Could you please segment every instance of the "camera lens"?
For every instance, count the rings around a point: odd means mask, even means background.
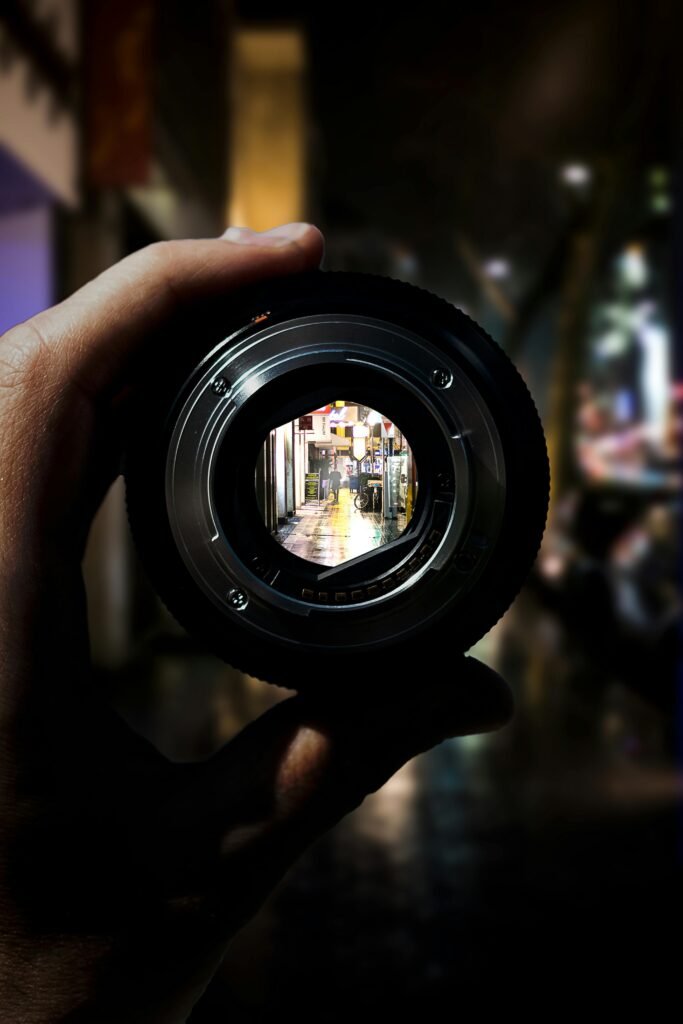
[[[206,308],[194,323],[179,324],[167,347],[163,374],[155,367],[153,397],[138,414],[125,465],[130,523],[140,554],[158,591],[178,620],[230,663],[254,676],[296,688],[324,686],[333,666],[348,658],[364,680],[401,673],[421,655],[425,669],[434,657],[467,650],[495,622],[513,600],[535,556],[543,532],[548,500],[548,463],[541,424],[524,382],[504,353],[481,328],[449,303],[412,285],[372,275],[315,271],[262,281]]]

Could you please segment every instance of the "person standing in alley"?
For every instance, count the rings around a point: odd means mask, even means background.
[[[341,480],[341,475],[339,471],[336,467],[330,472],[329,481],[329,489],[334,495],[334,502],[335,504],[339,502],[339,491]]]
[[[327,500],[329,493],[329,466],[327,457],[323,457],[320,464],[320,484],[322,495],[324,500]]]

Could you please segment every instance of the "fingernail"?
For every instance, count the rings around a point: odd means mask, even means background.
[[[247,227],[235,226],[230,226],[220,237],[223,239],[234,242],[240,242],[245,240],[245,238],[254,234],[254,230]]]
[[[293,241],[297,240],[307,233],[311,225],[305,222],[292,222],[277,226],[262,232],[254,233],[246,237],[240,238],[239,241],[255,245],[283,245]]]

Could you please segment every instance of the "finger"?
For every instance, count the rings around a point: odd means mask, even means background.
[[[473,659],[461,657],[454,669],[454,677],[422,681],[411,689],[387,692],[371,699],[353,692],[315,700],[300,695],[281,703],[252,724],[207,764],[199,767],[192,792],[195,826],[191,832],[194,849],[214,849],[220,843],[222,873],[212,880],[213,898],[232,928],[236,924],[235,915],[251,915],[275,883],[308,844],[362,802],[366,795],[378,789],[409,759],[450,737],[489,731],[505,724],[512,716],[513,704],[509,688],[495,672]],[[212,835],[214,840],[202,845],[198,837]]]
[[[319,266],[324,246],[322,234],[315,226],[304,223],[279,227],[263,233],[229,229],[221,239],[186,239],[152,244],[126,257],[57,305],[13,329],[1,341],[8,352],[11,366],[17,358],[21,368],[49,370],[52,388],[73,384],[89,395],[96,395],[117,378],[137,348],[155,337],[155,329],[184,307],[219,294],[223,295],[258,280]]]

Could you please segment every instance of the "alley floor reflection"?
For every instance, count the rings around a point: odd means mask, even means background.
[[[360,1007],[386,1017],[447,998],[455,1009],[465,994],[492,1006],[498,999],[522,1000],[522,989],[571,987],[574,994],[611,991],[618,977],[628,977],[629,992],[648,989],[655,975],[663,988],[674,984],[681,857],[679,822],[681,789],[674,762],[671,716],[619,679],[599,674],[583,659],[580,646],[525,592],[512,610],[473,652],[500,669],[514,689],[517,710],[511,724],[494,733],[451,740],[412,761],[307,852],[291,870],[256,917],[232,943],[221,970],[191,1017],[192,1022],[271,1020],[301,1010],[303,998],[321,1021],[346,1021]],[[171,756],[205,756],[286,692],[240,676],[210,659],[174,657],[156,668],[157,710],[144,722],[145,730]],[[138,708],[127,717],[143,714],[138,688]],[[194,731],[181,736],[183,722]]]
[[[362,511],[355,507],[353,494],[346,488],[340,488],[338,502],[330,499],[317,504],[303,505],[294,517],[274,535],[275,539],[288,550],[302,558],[319,564],[334,566],[375,549],[398,538],[406,526],[406,513],[400,513],[393,519],[385,519],[381,512]]]

